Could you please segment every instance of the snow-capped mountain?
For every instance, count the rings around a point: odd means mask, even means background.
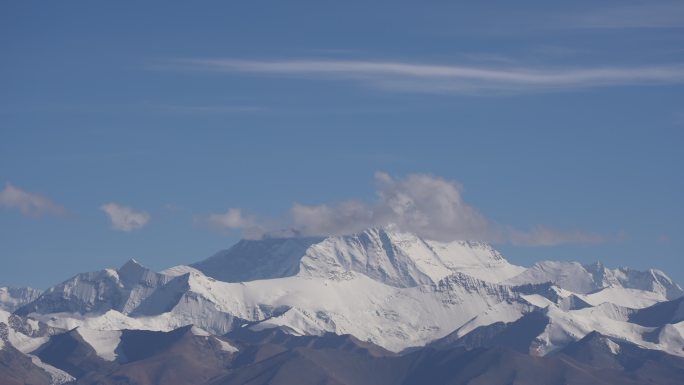
[[[357,273],[352,273],[340,280],[296,276],[285,278],[238,283],[221,282],[194,272],[178,276],[150,296],[131,312],[126,314],[113,310],[102,313],[68,313],[60,312],[45,314],[30,314],[53,325],[68,329],[79,326],[96,329],[104,328],[169,330],[183,325],[194,324],[217,334],[225,334],[240,325],[249,324],[255,330],[286,325],[293,333],[317,335],[327,332],[352,335],[395,351],[423,344],[450,331],[481,313],[496,312],[496,317],[515,318],[531,307],[513,287],[489,283],[457,273],[438,282],[409,288],[398,288],[384,284]]]
[[[683,296],[684,292],[680,286],[672,281],[664,272],[653,269],[646,271],[638,271],[626,268],[610,269],[598,262],[590,265],[585,265],[575,262],[544,261],[535,264],[520,274],[506,281],[508,283],[514,284],[552,282],[561,288],[580,294],[588,294],[611,288],[619,288],[637,290],[656,294],[659,301],[673,299]]]
[[[645,272],[566,262],[541,262],[529,268],[513,265],[488,244],[460,241],[446,243],[431,241],[390,227],[369,229],[357,234],[322,238],[243,240],[230,249],[191,265],[174,266],[157,274],[131,259],[120,268],[80,274],[43,292],[38,298],[20,307],[16,313],[57,330],[78,330],[73,338],[81,339],[104,361],[115,356],[122,330],[152,330],[169,332],[190,324],[217,336],[242,330],[253,332],[280,330],[295,336],[348,335],[398,354],[425,346],[469,349],[501,347],[536,356],[550,356],[593,332],[646,349],[684,357],[684,314],[681,288],[662,272],[653,269]],[[44,339],[20,350],[27,354],[38,350]]]
[[[106,269],[95,272],[82,273],[56,286],[50,288],[33,301],[17,309],[17,314],[66,312],[77,313],[103,312],[109,310],[116,310],[125,314],[133,310],[149,295],[169,281],[171,277],[151,271],[145,268],[136,261],[132,259],[118,269]]]
[[[153,273],[131,260],[118,270],[106,269],[99,272],[81,274],[48,290],[35,301],[19,309],[19,314],[29,314],[57,326],[69,329],[79,325],[97,329],[111,327],[168,330],[187,324],[194,324],[218,334],[227,333],[239,325],[250,324],[254,330],[287,325],[294,333],[319,335],[323,333],[350,334],[394,351],[422,345],[449,332],[483,313],[506,319],[520,317],[531,306],[514,286],[496,284],[521,272],[523,268],[512,265],[487,244],[469,242],[437,243],[389,228],[368,230],[355,235],[326,238],[318,241],[285,239],[260,241],[243,241],[230,250],[190,267],[177,267],[161,273]],[[223,282],[205,274],[221,277],[232,265],[232,258],[237,259],[238,272],[232,273],[236,277],[251,271],[248,263],[257,263],[260,259],[250,259],[255,249],[275,254],[274,259],[287,265],[299,261],[299,269],[283,269],[276,264],[262,266],[259,276],[273,278],[239,282]],[[209,272],[207,265],[216,267],[220,274]]]
[[[527,385],[563,383],[569,385],[610,384],[643,385],[647,384],[676,385],[684,381],[684,358],[675,357],[659,351],[650,350],[594,332],[558,351],[544,357],[534,357],[503,345],[486,348],[422,348],[399,356],[349,335],[293,336],[277,329],[255,332],[245,328],[220,338],[191,325],[166,332],[122,330],[113,337],[111,332],[102,332],[107,337],[95,340],[92,332],[79,328],[53,337],[36,351],[34,357],[47,366],[61,372],[77,384],[96,384],[177,385],[194,384],[217,385],[257,384],[264,385],[295,385],[309,383],[353,385],[423,385],[481,384],[502,385],[506,384]],[[23,356],[15,355],[12,367],[0,366],[0,374],[5,382],[21,384],[28,378],[34,384],[64,383],[60,379],[49,381],[44,370],[30,362],[18,362]]]
[[[36,320],[22,317],[0,309],[0,361],[5,365],[0,365],[0,379],[9,383],[48,383],[57,385],[75,380],[72,376],[62,370],[45,363],[38,357],[32,353],[50,340],[51,336],[62,334],[66,330],[56,329]]]

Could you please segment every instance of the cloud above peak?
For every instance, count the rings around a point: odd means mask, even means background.
[[[396,179],[383,172],[376,172],[375,177],[377,188],[378,200],[374,210],[374,216],[379,224],[392,223],[407,231],[418,234],[429,239],[441,240],[491,238],[491,223],[473,207],[466,204],[463,198],[461,186],[454,182],[445,179],[424,174],[412,174],[402,179]]]
[[[263,226],[263,225],[258,222],[255,216],[251,215],[244,215],[241,209],[237,208],[229,208],[226,212],[220,213],[212,213],[205,217],[195,217],[196,222],[203,222],[214,228],[229,230],[240,230],[242,233],[244,238],[255,239],[263,237],[267,232]]]
[[[216,227],[231,230],[241,230],[245,238],[304,236],[322,236],[352,234],[368,228],[393,225],[403,231],[410,232],[427,239],[442,241],[463,240],[472,240],[530,246],[551,246],[566,243],[593,243],[603,241],[603,236],[578,231],[565,232],[541,226],[525,231],[498,224],[488,219],[475,208],[465,202],[461,186],[456,182],[426,174],[411,174],[402,178],[395,178],[384,172],[376,172],[375,179],[377,199],[371,204],[358,200],[348,200],[330,204],[310,205],[296,203],[291,206],[284,222],[260,223],[254,216],[246,216],[238,209],[229,209],[226,213],[210,214],[203,219]]]
[[[120,205],[113,202],[100,205],[100,209],[106,213],[110,220],[112,229],[120,231],[129,232],[142,228],[150,221],[150,215],[145,211],[138,212],[128,207]]]
[[[35,217],[47,214],[54,215],[63,215],[66,211],[63,206],[57,204],[48,198],[42,195],[25,191],[15,186],[10,183],[6,183],[4,189],[0,190],[0,207],[19,210],[23,215]]]

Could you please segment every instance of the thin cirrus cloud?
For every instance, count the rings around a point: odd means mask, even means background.
[[[264,107],[252,105],[242,105],[238,104],[232,105],[176,105],[161,104],[152,106],[153,107],[160,111],[168,112],[172,112],[184,114],[225,114],[242,113],[261,112],[265,110]]]
[[[606,86],[671,84],[684,82],[684,66],[596,67],[550,69],[522,68],[517,66],[495,67],[424,64],[394,61],[287,59],[283,60],[240,60],[229,58],[217,59],[197,58],[176,60],[168,67],[173,69],[227,73],[247,73],[278,76],[314,77],[337,80],[353,80],[363,84],[390,90],[421,92],[452,92],[457,93],[486,92],[514,92],[538,90],[544,91],[573,88],[586,88]]]
[[[455,182],[425,174],[414,174],[401,178],[396,178],[379,171],[375,176],[377,200],[370,204],[355,199],[330,204],[316,205],[307,205],[296,203],[290,208],[285,222],[259,221],[254,216],[244,215],[241,210],[233,208],[224,213],[213,214],[203,217],[204,221],[217,228],[242,231],[242,237],[249,238],[340,235],[353,233],[372,227],[393,225],[404,231],[411,232],[427,239],[442,241],[462,240],[466,239],[526,246],[551,246],[570,243],[595,243],[605,241],[606,237],[596,234],[578,231],[566,232],[541,226],[525,231],[495,223],[464,201],[461,186]]]
[[[0,190],[0,207],[19,210],[23,215],[35,217],[48,214],[51,215],[63,215],[66,211],[63,206],[57,204],[50,199],[40,194],[25,191],[17,187],[10,183],[6,183],[4,189]]]
[[[608,7],[594,9],[590,12],[565,15],[565,25],[583,28],[615,29],[632,28],[680,28],[684,27],[684,4],[680,1],[644,1],[620,6],[612,5]]]
[[[136,211],[128,207],[112,202],[100,205],[100,209],[106,213],[111,223],[112,229],[120,231],[129,232],[142,228],[149,222],[150,216],[147,212],[141,211]]]

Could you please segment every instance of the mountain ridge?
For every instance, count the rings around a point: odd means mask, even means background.
[[[391,228],[371,228],[356,234],[321,238],[246,240],[199,263],[171,267],[161,272],[154,272],[132,259],[118,268],[81,273],[47,290],[15,311],[16,316],[56,330],[71,330],[75,338],[92,347],[98,360],[108,361],[117,354],[113,347],[125,329],[165,333],[194,324],[209,336],[283,332],[292,337],[258,341],[257,345],[278,341],[294,358],[310,345],[287,345],[288,338],[330,339],[335,335],[351,337],[329,346],[357,346],[370,344],[399,357],[424,349],[507,349],[532,356],[552,356],[593,333],[673,356],[684,356],[684,311],[681,305],[681,287],[659,270],[640,272],[624,268],[610,269],[600,264],[544,261],[527,268],[511,264],[492,247],[477,241],[434,242]],[[46,337],[33,338],[16,329],[9,344],[21,344],[21,354],[31,354],[47,342]],[[253,268],[265,260],[269,263]]]

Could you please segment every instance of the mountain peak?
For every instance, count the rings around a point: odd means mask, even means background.
[[[145,269],[143,265],[139,263],[136,259],[132,258],[129,258],[123,265],[116,270],[121,271],[129,269],[137,269],[137,270],[141,269]]]
[[[542,261],[533,265],[518,276],[514,277],[507,282],[512,284],[552,282],[562,288],[580,294],[588,294],[612,287],[631,289],[654,292],[666,299],[673,299],[684,295],[684,291],[665,274],[656,270],[641,271],[625,268],[609,269],[600,262],[583,265],[577,262],[555,261]]]
[[[170,281],[172,277],[154,272],[144,267],[134,259],[130,259],[117,270],[107,269],[85,273],[80,273],[61,283],[52,287],[31,302],[18,309],[21,314],[28,314],[32,312],[71,312],[84,313],[93,312],[98,313],[113,309],[126,314],[132,311],[148,296],[156,289]]]
[[[561,352],[566,355],[584,360],[588,359],[596,361],[595,363],[601,366],[616,367],[618,362],[615,360],[615,356],[621,353],[623,342],[612,338],[596,331],[592,331],[579,340],[572,343],[562,349]]]
[[[297,275],[323,277],[336,279],[346,277],[352,272],[360,273],[391,286],[406,287],[435,283],[446,276],[459,272],[492,282],[499,282],[522,272],[524,268],[509,264],[496,250],[484,243],[468,241],[458,241],[446,243],[426,240],[414,234],[403,231],[395,224],[369,228],[354,234],[324,237],[294,238],[270,238],[258,240],[242,240],[228,250],[222,251],[203,261],[190,265],[194,268],[213,278],[229,282],[241,282],[259,279],[278,278]]]
[[[126,263],[127,264],[134,264],[142,266],[135,258],[131,257],[131,259],[130,257]]]
[[[136,282],[144,279],[145,276],[150,274],[156,274],[151,271],[135,260],[136,259],[131,258],[123,265],[116,270],[121,281],[130,282]]]

